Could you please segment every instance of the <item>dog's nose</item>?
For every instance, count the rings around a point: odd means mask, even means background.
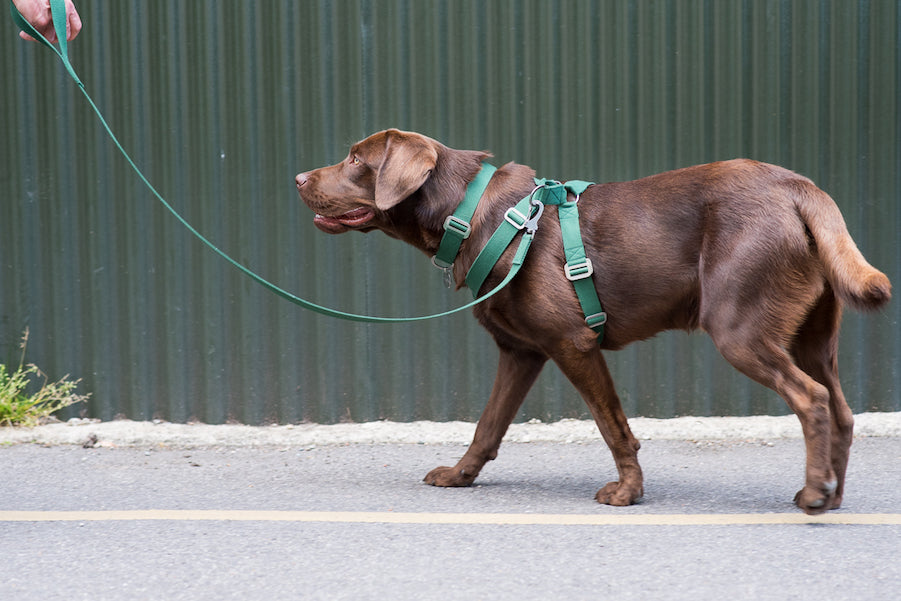
[[[299,188],[303,186],[307,183],[308,179],[308,173],[301,173],[296,176],[295,180],[296,182],[296,186]]]

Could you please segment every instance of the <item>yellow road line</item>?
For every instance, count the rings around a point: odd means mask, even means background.
[[[343,523],[500,525],[571,525],[594,526],[696,526],[741,525],[826,524],[851,525],[901,525],[901,513],[848,514],[832,513],[816,516],[809,516],[799,513],[723,514],[648,514],[634,515],[551,514],[455,513],[361,512],[313,511],[200,510],[63,511],[0,511],[0,522],[72,522],[161,520],[168,521],[260,521],[313,523],[318,522]]]

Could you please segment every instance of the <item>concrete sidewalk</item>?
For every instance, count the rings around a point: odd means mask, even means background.
[[[466,444],[471,441],[476,424],[465,422],[376,422],[329,425],[309,424],[269,426],[178,424],[159,421],[139,422],[126,420],[107,422],[73,419],[68,422],[30,428],[0,428],[0,444],[35,443],[45,445],[81,445],[105,447],[137,447],[158,446],[184,448],[225,447],[307,447],[344,444]],[[629,420],[632,430],[640,440],[717,440],[758,441],[801,438],[801,429],[795,415],[782,416],[728,417],[684,417],[669,419],[634,418]],[[505,442],[597,442],[601,437],[594,423],[588,420],[565,420],[549,423],[533,421],[512,425],[505,438]],[[866,413],[855,416],[855,437],[901,437],[901,412],[891,413]]]

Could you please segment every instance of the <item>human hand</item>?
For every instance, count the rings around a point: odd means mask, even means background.
[[[13,0],[14,5],[19,12],[33,27],[51,43],[58,41],[53,23],[50,6],[50,0]],[[72,0],[65,0],[67,23],[66,29],[67,41],[75,38],[82,28],[82,22]],[[19,36],[28,41],[34,38],[21,31]]]

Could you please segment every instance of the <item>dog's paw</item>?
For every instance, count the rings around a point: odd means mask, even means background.
[[[610,482],[598,491],[595,497],[598,503],[616,506],[627,506],[636,503],[643,495],[643,491],[642,487],[631,487],[619,482]]]
[[[840,508],[842,498],[836,495],[836,486],[835,481],[830,481],[820,488],[807,485],[796,494],[794,498],[794,503],[803,511],[809,515],[814,515],[823,513],[828,510]]]
[[[451,467],[441,466],[430,471],[424,479],[425,483],[435,486],[444,487],[463,487],[470,486],[474,481],[478,474],[474,473],[470,474],[460,467]]]

